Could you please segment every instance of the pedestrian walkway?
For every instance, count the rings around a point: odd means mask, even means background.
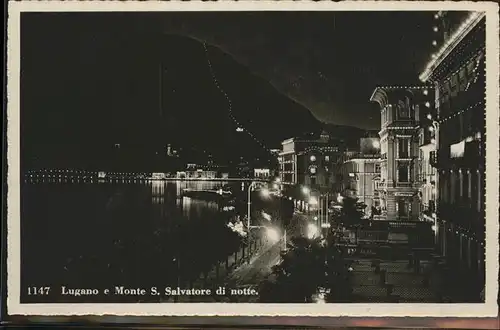
[[[212,289],[213,292],[220,286],[225,286],[228,278],[233,277],[233,274],[237,274],[247,269],[252,267],[255,262],[269,251],[274,245],[265,241],[254,250],[253,248],[249,254],[248,251],[248,247],[245,248],[245,255],[243,252],[243,248],[228,257],[227,262],[219,262],[219,264],[214,266],[205,278],[203,274],[189,286],[188,284],[185,284],[183,288],[188,289]],[[183,296],[175,297],[177,302],[220,302],[229,301],[226,297],[213,295],[211,296]],[[167,301],[171,302],[174,301],[174,297],[170,297]]]

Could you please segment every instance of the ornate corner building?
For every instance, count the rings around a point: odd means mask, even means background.
[[[445,256],[454,269],[467,277],[469,286],[478,284],[476,292],[484,288],[485,230],[485,92],[485,14],[480,12],[437,12],[434,17],[436,22],[434,29],[437,37],[433,42],[437,50],[420,76],[421,81],[434,84],[436,113],[432,121],[437,130],[435,136],[436,150],[431,158],[432,164],[437,170],[438,189],[437,194],[437,243],[440,253]]]
[[[382,213],[387,220],[418,221],[420,213],[420,198],[419,190],[420,186],[419,169],[419,133],[421,118],[421,114],[428,111],[420,109],[431,107],[432,97],[429,86],[387,86],[375,88],[370,101],[379,103],[381,114],[381,129],[379,133],[380,138],[381,176],[380,185],[381,191],[380,202],[382,209]]]

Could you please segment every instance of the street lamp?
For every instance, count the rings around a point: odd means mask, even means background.
[[[307,187],[303,187],[302,190],[303,193],[307,195],[310,193],[310,189]]]
[[[266,234],[268,239],[273,243],[277,243],[280,239],[280,235],[279,231],[275,228],[270,227],[266,227]]]
[[[251,218],[251,192],[254,187],[256,183],[255,181],[252,181],[248,188],[248,194],[247,198],[248,198],[247,218],[247,225],[249,231],[251,227],[252,228],[250,220]],[[266,188],[261,190],[261,194],[265,197],[268,197],[270,194],[269,190]]]

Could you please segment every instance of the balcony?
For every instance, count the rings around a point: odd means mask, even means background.
[[[401,187],[401,188],[405,187],[409,188],[413,187],[413,183],[411,182],[396,182],[396,187]]]

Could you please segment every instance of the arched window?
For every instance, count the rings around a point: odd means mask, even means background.
[[[407,119],[410,117],[410,113],[409,100],[408,98],[405,99],[407,100],[406,105],[403,101],[399,101],[397,107],[398,118],[403,119]]]

